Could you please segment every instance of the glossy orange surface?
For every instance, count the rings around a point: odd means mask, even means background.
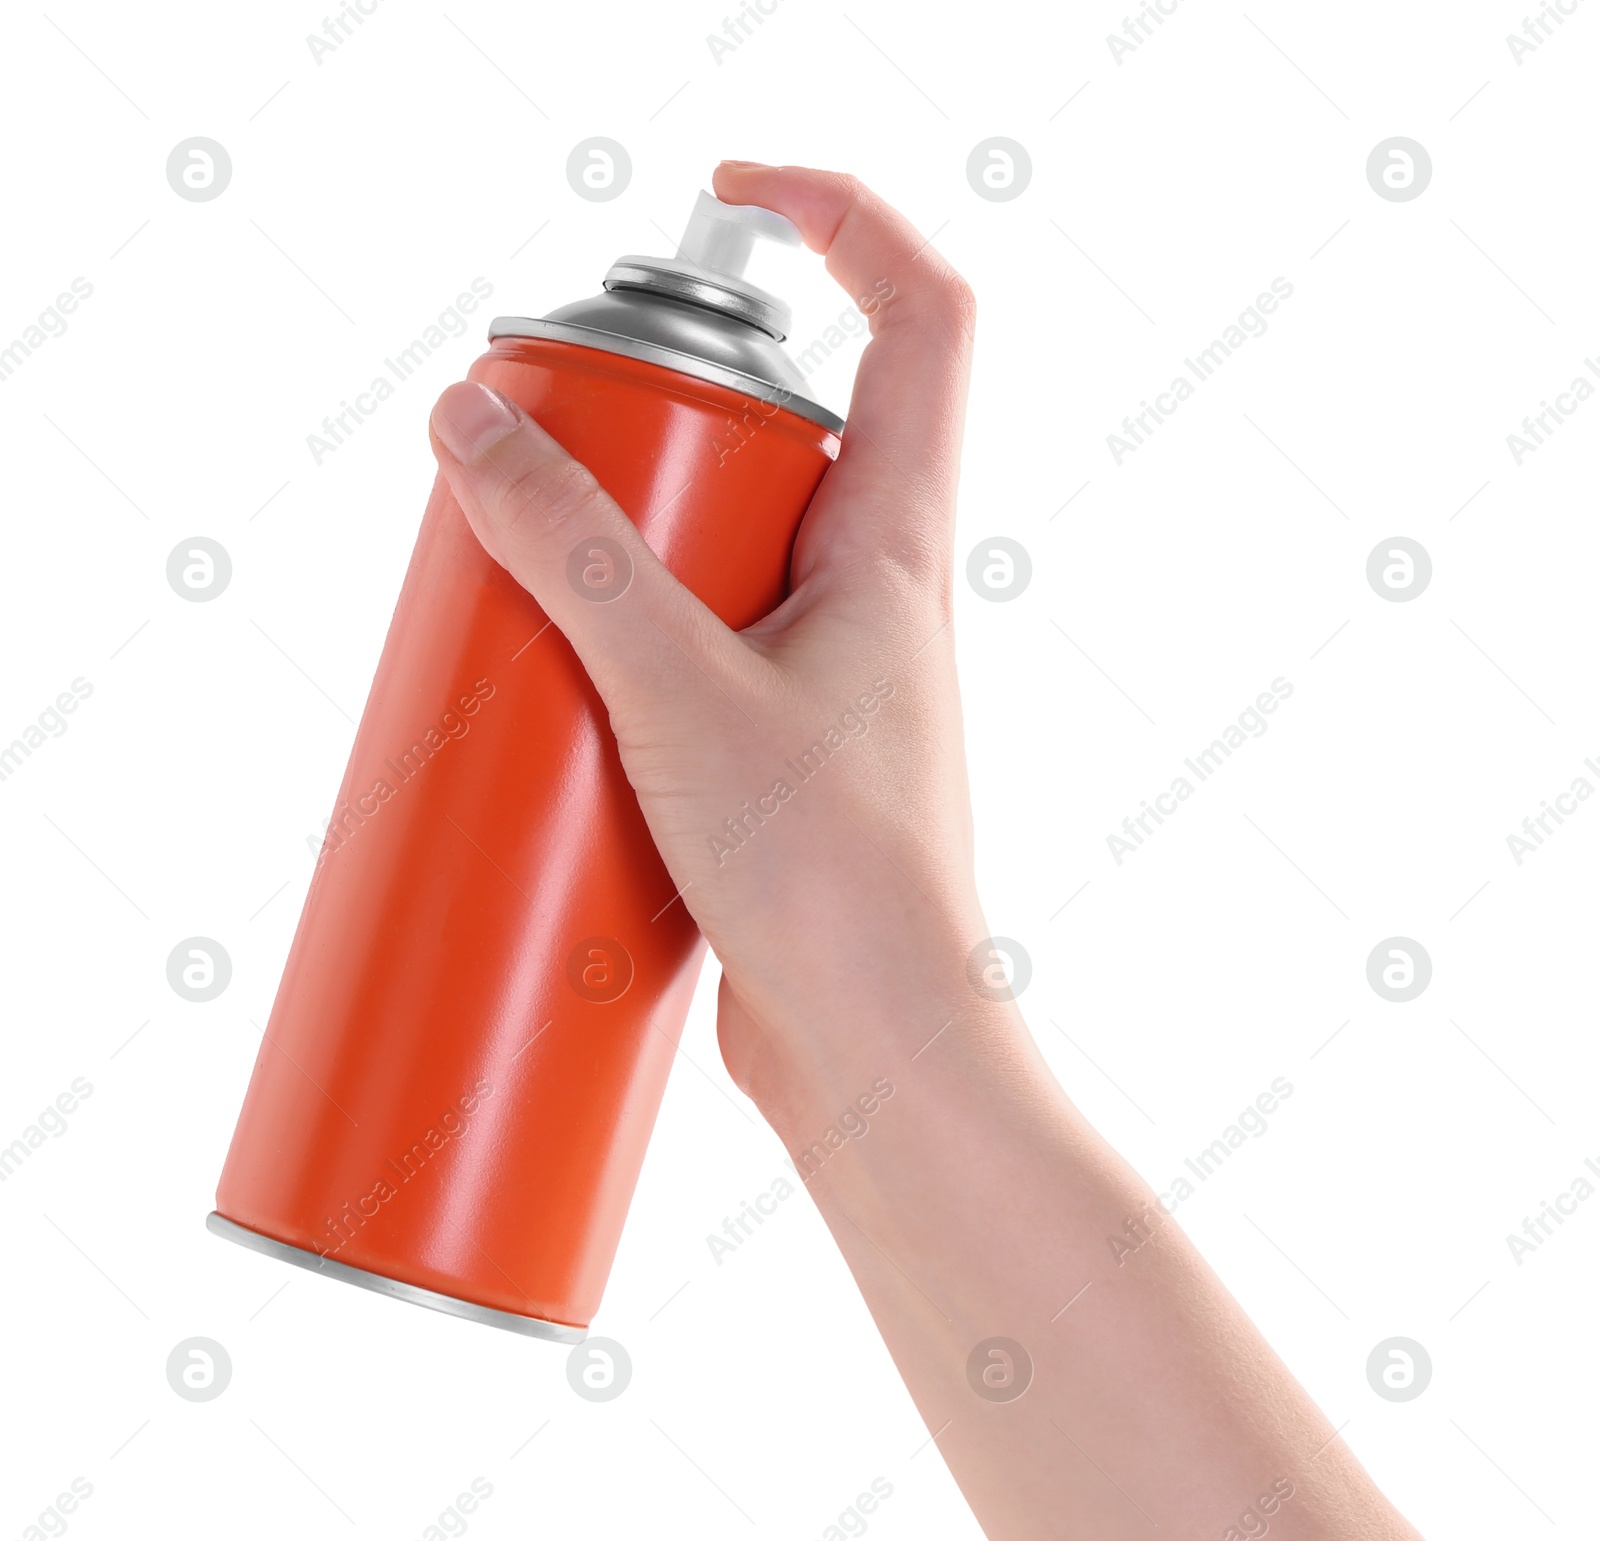
[[[702,959],[703,943],[657,854],[619,760],[602,705],[571,649],[529,595],[483,552],[442,479],[431,496],[219,1185],[217,1209],[235,1223],[355,1267],[503,1311],[586,1327],[600,1301]],[[675,573],[732,627],[749,625],[782,599],[796,527],[838,444],[833,434],[787,411],[755,407],[737,393],[649,364],[563,342],[503,339],[470,372],[514,398],[596,474]]]

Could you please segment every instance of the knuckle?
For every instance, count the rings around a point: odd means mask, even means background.
[[[600,509],[603,495],[591,472],[574,459],[563,457],[543,458],[520,467],[509,476],[502,491],[501,503],[510,523],[529,523],[546,530],[569,531],[578,523],[591,522]]]
[[[971,286],[960,273],[945,262],[936,272],[933,292],[939,307],[964,331],[970,332],[975,325],[977,314],[977,298]]]
[[[928,326],[946,330],[952,338],[972,338],[977,320],[977,301],[973,289],[960,273],[941,259],[936,259],[904,275],[892,294],[882,302],[885,312],[892,307],[904,307],[901,318],[906,324]]]
[[[852,173],[835,173],[835,182],[840,193],[852,204],[862,203],[868,196],[868,191],[864,183]]]
[[[881,554],[886,582],[902,601],[923,603],[930,597],[945,596],[947,601],[950,592],[953,560],[948,541],[931,531],[905,532]]]

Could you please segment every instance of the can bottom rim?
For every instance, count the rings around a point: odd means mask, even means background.
[[[563,1343],[579,1343],[587,1337],[587,1329],[529,1316],[507,1312],[396,1280],[324,1257],[312,1251],[296,1247],[240,1225],[213,1211],[207,1216],[206,1225],[210,1232],[263,1255],[405,1302],[523,1335]]]

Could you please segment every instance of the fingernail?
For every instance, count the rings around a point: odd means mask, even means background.
[[[447,450],[460,462],[469,463],[478,460],[516,429],[520,421],[519,410],[499,392],[477,382],[461,382],[452,385],[442,394],[432,413],[432,428]]]
[[[766,169],[766,163],[744,160],[731,160],[725,159],[718,164],[722,167]]]

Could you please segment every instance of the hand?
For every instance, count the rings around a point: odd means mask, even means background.
[[[810,170],[723,164],[713,185],[724,201],[757,203],[787,215],[850,295],[890,295],[875,308],[840,453],[810,507],[795,548],[790,599],[742,634],[730,631],[672,576],[590,474],[512,403],[482,385],[461,383],[444,392],[433,417],[435,450],[452,490],[486,549],[528,589],[569,639],[607,705],[624,766],[672,879],[723,966],[718,1032],[732,1077],[769,1110],[798,1076],[844,1076],[829,1039],[869,1019],[928,1036],[943,1022],[934,1003],[919,1021],[913,1002],[956,970],[985,931],[973,889],[969,814],[951,630],[951,560],[959,450],[974,320],[971,291],[905,220],[849,177]],[[564,578],[567,556],[578,541],[601,534],[622,543],[635,567],[624,597],[601,608],[576,598]],[[735,850],[725,822],[796,775],[785,768],[832,728],[844,744]]]
[[[893,292],[873,318],[839,459],[826,475],[798,535],[790,599],[736,636],[669,575],[590,475],[510,404],[477,384],[451,386],[434,412],[435,448],[451,488],[486,548],[528,588],[571,642],[607,705],[626,769],[665,863],[723,966],[718,1029],[728,1067],[783,1138],[844,1255],[931,1434],[990,1538],[1266,1533],[1291,1541],[1414,1537],[1145,1185],[1072,1108],[1033,1045],[1014,1002],[971,987],[966,962],[986,932],[976,894],[951,631],[951,558],[958,455],[975,309],[967,287],[900,217],[848,177],[725,162],[715,177],[717,196],[784,212],[850,293]],[[731,854],[710,839],[829,726],[843,724],[843,745]],[[603,608],[576,598],[563,577],[569,551],[597,533],[622,543],[635,563],[632,587]],[[865,1128],[832,1122],[879,1084],[892,1087]],[[1140,1246],[1107,1248],[1137,1223]]]

